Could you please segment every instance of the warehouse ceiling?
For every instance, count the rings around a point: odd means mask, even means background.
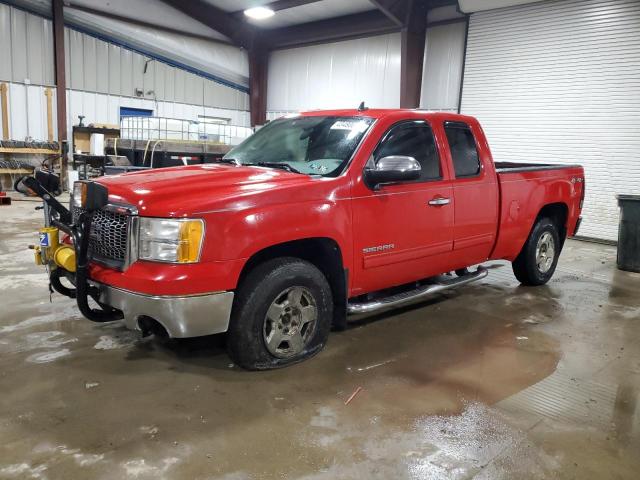
[[[408,27],[412,16],[426,14],[428,9],[457,4],[455,0],[342,0],[161,0],[167,4],[225,35],[236,45],[249,49],[276,49],[394,32]],[[248,18],[244,13],[244,7],[266,7],[272,11],[272,17],[259,20]]]
[[[275,2],[271,0],[242,0],[238,1],[228,0],[205,0],[206,2],[234,15],[260,28],[275,28],[295,25],[373,10],[377,9],[370,0],[328,0]],[[256,6],[268,6],[276,11],[275,15],[264,20],[256,20],[244,17],[243,10]]]

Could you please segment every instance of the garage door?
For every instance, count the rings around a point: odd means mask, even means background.
[[[582,1],[567,0],[547,2],[471,14],[461,107],[462,112],[478,116],[484,126],[496,161],[578,163],[585,166],[587,181],[587,197],[584,210],[584,222],[580,233],[584,236],[613,240],[617,238],[618,209],[615,195],[621,193],[640,194],[640,3],[636,0]]]

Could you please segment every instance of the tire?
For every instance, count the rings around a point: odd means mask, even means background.
[[[556,268],[561,248],[561,245],[557,225],[549,218],[545,217],[538,220],[534,227],[521,252],[512,264],[513,272],[520,283],[524,285],[537,286],[545,284],[550,280],[554,273]],[[553,251],[549,254],[551,248]]]
[[[264,370],[285,367],[316,355],[325,345],[331,328],[333,309],[331,289],[325,276],[311,263],[293,257],[283,257],[266,261],[253,269],[242,282],[236,293],[227,338],[227,347],[230,358],[238,365],[248,370]]]

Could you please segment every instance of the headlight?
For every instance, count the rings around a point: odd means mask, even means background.
[[[139,246],[138,259],[174,263],[193,263],[199,261],[204,231],[204,222],[198,219],[194,220],[186,219],[168,219],[141,217],[139,231]]]

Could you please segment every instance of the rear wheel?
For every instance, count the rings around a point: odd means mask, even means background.
[[[333,308],[331,289],[324,275],[311,263],[295,258],[278,258],[263,263],[250,272],[240,286],[236,296],[227,338],[228,353],[236,364],[248,369],[255,370],[278,368],[299,362],[316,354],[324,347],[330,331]]]
[[[549,218],[544,217],[538,220],[522,250],[512,265],[515,276],[523,285],[542,285],[548,282],[553,275],[556,268],[560,251],[560,240],[557,225]]]

